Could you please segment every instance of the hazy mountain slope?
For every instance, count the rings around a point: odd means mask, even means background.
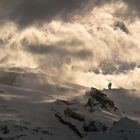
[[[139,140],[140,128],[139,124],[129,119],[122,119],[122,113],[115,105],[113,101],[108,98],[105,94],[95,88],[91,88],[88,92],[87,88],[60,80],[54,77],[39,73],[29,70],[13,69],[8,70],[1,70],[0,73],[0,131],[0,138],[3,140],[47,140],[45,139],[54,140],[73,140],[83,139],[88,140],[93,139],[98,140],[103,140],[103,138],[109,139],[114,137],[121,140],[125,140],[127,134],[131,138],[135,138],[135,140]],[[116,125],[113,123],[119,121]],[[127,132],[127,128],[131,128]],[[135,131],[131,130],[135,127]],[[66,99],[68,100],[61,100]]]
[[[104,91],[107,95],[107,96],[113,100],[118,108],[127,115],[132,117],[133,118],[138,120],[139,122],[140,120],[140,108],[139,110],[140,102],[140,92],[139,90],[135,90],[119,89],[114,89],[110,90],[104,90]]]
[[[127,118],[124,118],[122,119],[113,125],[109,130],[104,133],[97,134],[92,134],[94,133],[89,134],[87,139],[90,140],[92,140],[93,139],[93,135],[94,135],[94,139],[96,140],[133,140],[131,139],[135,140],[139,140],[140,134],[140,126],[137,122],[133,121],[132,120]]]
[[[28,90],[33,90],[40,92],[44,92],[45,94],[53,96],[55,98],[59,98],[59,97],[63,98],[67,98],[80,95],[84,93],[84,92],[87,88],[82,86],[70,83],[63,80],[60,80],[55,77],[51,76],[45,74],[40,72],[36,72],[30,69],[20,69],[15,68],[6,70],[4,69],[0,70],[0,84],[9,86],[16,87]]]

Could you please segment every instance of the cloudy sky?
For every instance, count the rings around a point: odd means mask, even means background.
[[[100,88],[105,88],[110,80],[114,87],[135,88],[139,89],[140,79],[140,0],[11,0],[0,0],[0,63],[1,67],[12,68],[10,67],[33,68],[42,71],[46,73],[69,81],[87,86],[94,86]]]

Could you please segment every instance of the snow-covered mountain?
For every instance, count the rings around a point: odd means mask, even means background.
[[[24,68],[26,69],[14,68],[10,68],[8,69],[1,69],[0,72],[0,84],[4,86],[4,85],[9,87],[10,88],[18,88],[19,90],[23,90],[35,92],[40,92],[48,96],[52,96],[53,98],[57,98],[61,97],[61,99],[63,98],[67,98],[80,95],[83,94],[83,93],[87,87],[82,86],[67,82],[63,80],[57,78],[53,76],[47,75],[46,74],[36,70],[30,69]]]
[[[107,91],[109,90],[104,91],[106,94],[94,88],[89,89],[89,88],[67,82],[63,80],[60,80],[52,76],[49,76],[43,73],[31,70],[14,68],[12,69],[1,69],[0,72],[0,135],[0,139],[5,140],[47,140],[45,139],[54,140],[79,140],[81,139],[88,140],[92,139],[99,140],[109,139],[114,140],[133,140],[139,140],[140,134],[140,127],[139,123],[128,118],[126,114],[122,111],[122,106],[119,106],[119,102],[120,100],[116,101],[111,95],[115,94],[113,90]],[[113,99],[116,103],[114,105]]]
[[[135,119],[139,121],[140,123],[140,108],[139,110],[140,102],[140,91],[138,90],[133,90],[135,89],[129,90],[121,88],[120,89],[104,90],[103,90],[110,99],[113,100],[117,107],[126,115],[132,118],[133,119]]]

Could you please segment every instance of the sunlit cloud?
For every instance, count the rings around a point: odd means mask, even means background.
[[[112,81],[114,87],[135,88],[139,88],[138,84],[140,84],[139,78],[140,74],[140,59],[139,55],[140,49],[140,42],[139,38],[140,22],[139,18],[135,16],[135,20],[131,20],[132,14],[128,16],[132,2],[126,1],[106,1],[94,2],[91,9],[91,1],[82,1],[78,0],[75,4],[72,0],[71,3],[64,3],[64,5],[58,5],[58,9],[49,14],[55,6],[51,1],[45,1],[53,7],[48,11],[43,11],[49,9],[38,9],[38,14],[34,13],[34,8],[28,16],[28,11],[32,6],[31,1],[28,2],[20,0],[19,3],[15,0],[12,5],[8,5],[8,0],[5,1],[1,0],[0,3],[7,4],[4,6],[12,8],[8,12],[4,11],[6,17],[2,17],[0,33],[0,61],[1,67],[19,67],[23,68],[25,67],[38,69],[48,74],[54,75],[58,77],[69,81],[87,86],[94,86],[100,88],[106,88],[109,81]],[[40,4],[44,4],[44,0],[40,3],[40,1],[36,0],[33,6],[37,7],[38,2]],[[64,17],[70,17],[70,20],[64,20]],[[31,4],[24,9],[23,5],[27,5],[29,3]],[[138,8],[133,11],[138,15]],[[123,13],[127,15],[126,18],[122,17]],[[83,7],[85,12],[79,12]],[[21,11],[16,13],[20,7]],[[48,12],[49,16],[44,13]],[[34,15],[30,15],[33,11]],[[120,23],[116,27],[116,23]],[[42,16],[39,15],[44,12]],[[67,10],[64,8],[66,6]],[[72,14],[75,16],[70,16]]]

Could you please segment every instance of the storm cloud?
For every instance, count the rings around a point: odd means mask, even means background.
[[[129,8],[129,9],[132,13],[133,10],[137,12],[138,16],[140,16],[140,1],[138,0],[124,0],[124,2],[128,4]]]
[[[138,89],[140,81],[136,78],[140,75],[140,59],[139,55],[140,49],[140,42],[139,38],[140,22],[138,18],[129,23],[133,15],[129,16],[125,15],[125,11],[134,11],[138,14],[137,2],[131,3],[131,1],[125,0],[33,0],[0,0],[0,61],[1,67],[23,67],[38,69],[48,74],[60,77],[60,74],[63,79],[76,83],[88,86],[105,87],[109,81],[113,81],[113,85],[116,87],[128,87],[132,88],[134,86]],[[117,12],[120,13],[122,12],[125,18],[116,15]],[[136,80],[138,84],[133,84]],[[6,24],[1,24],[2,21]],[[42,25],[40,26],[34,26],[36,25]]]
[[[11,21],[17,23],[19,26],[24,27],[34,24],[45,22],[49,22],[53,20],[57,20],[70,21],[71,18],[79,16],[79,15],[82,16],[86,15],[86,13],[90,11],[95,7],[100,6],[104,4],[113,3],[120,1],[120,0],[11,0],[0,0],[0,19],[4,21]],[[121,1],[125,3],[128,5],[129,9],[129,13],[136,11],[139,16],[140,12],[140,1],[138,0],[123,0]],[[126,12],[125,14],[122,14],[125,16]]]
[[[76,51],[77,50],[71,50],[73,51],[66,49],[64,49],[64,48],[60,46],[56,46],[42,45],[28,45],[30,46],[26,46],[26,50],[32,53],[41,55],[45,55],[49,54],[61,56],[62,60],[63,59],[67,56],[68,57],[73,57],[81,59],[85,59],[89,57],[93,57],[93,55],[91,51],[90,50],[86,50],[84,49]]]
[[[0,10],[2,11],[1,18],[1,19],[5,20],[9,20],[17,22],[20,26],[28,26],[28,25],[44,21],[50,22],[56,18],[63,20],[67,20],[71,17],[76,13],[84,14],[84,12],[90,9],[90,3],[94,4],[92,3],[95,3],[90,1],[92,0],[11,0],[0,0]]]

